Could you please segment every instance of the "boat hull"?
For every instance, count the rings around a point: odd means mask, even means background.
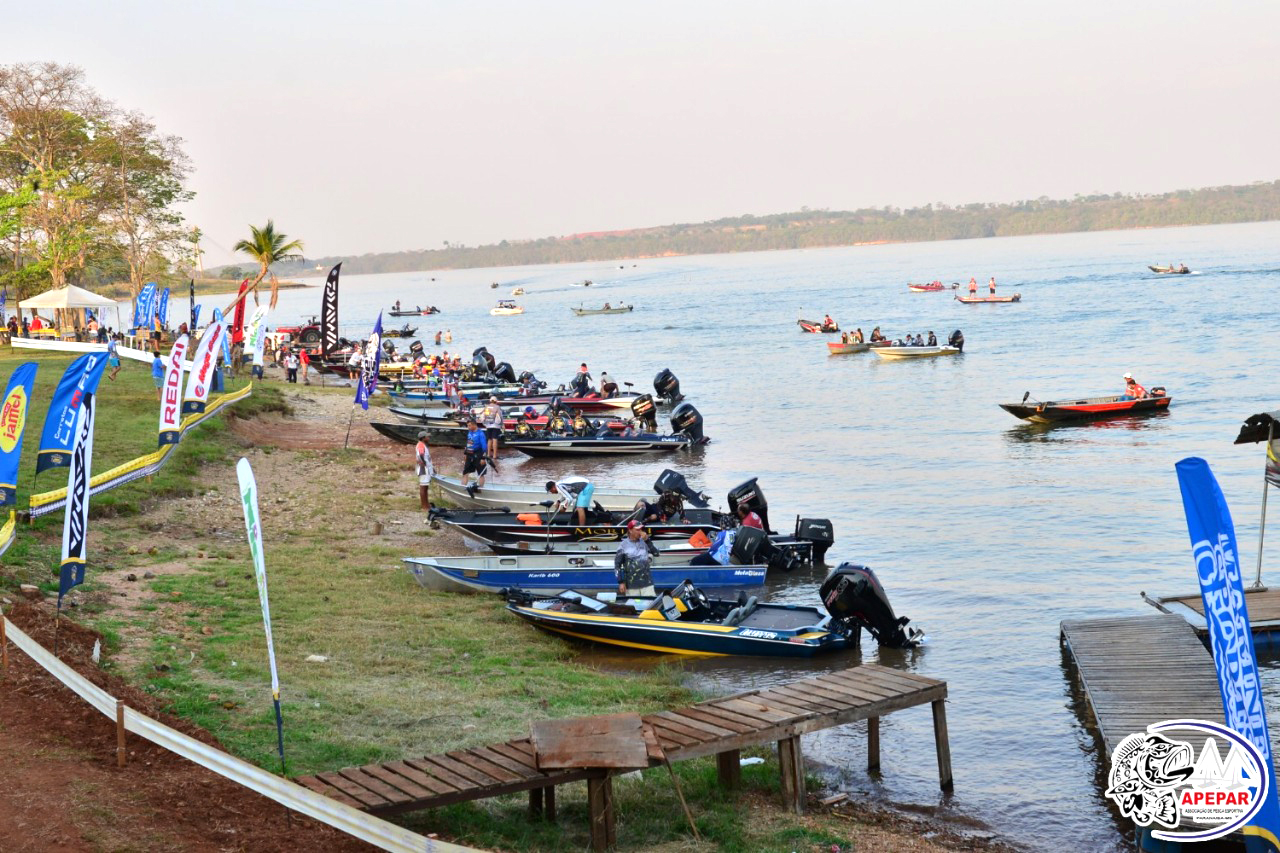
[[[823,334],[837,333],[841,330],[837,324],[830,326],[825,326],[820,322],[811,321],[800,319],[797,322],[803,332],[814,333],[825,333]]]
[[[1158,267],[1149,265],[1148,269],[1154,273],[1167,275],[1170,274],[1188,274],[1192,271],[1188,269],[1180,268],[1176,269],[1174,268]]]
[[[870,349],[871,345],[867,343],[852,343],[848,344],[833,342],[826,343],[830,355],[852,354],[864,352]]]
[[[1151,414],[1167,410],[1172,400],[1169,396],[1143,398],[1136,400],[1121,400],[1117,397],[1083,399],[1069,402],[1064,401],[1030,404],[999,404],[1001,408],[1015,416],[1034,423],[1047,424],[1133,416]]]
[[[1001,304],[1016,303],[1021,301],[1020,293],[1016,293],[1010,296],[994,296],[976,297],[960,296],[958,295],[954,298],[964,304]]]
[[[829,618],[816,608],[805,608],[782,605],[760,605],[751,616],[738,625],[660,620],[600,613],[577,613],[537,608],[512,602],[506,607],[510,613],[540,628],[567,636],[599,643],[657,652],[692,655],[806,657],[855,647],[858,639],[832,633],[818,626]],[[638,611],[648,604],[648,599],[629,599]]]
[[[630,438],[561,437],[549,438],[508,439],[504,446],[535,457],[564,456],[635,455],[649,453],[664,453],[690,447],[694,444],[688,437],[681,435]]]
[[[607,314],[617,314],[628,313],[632,311],[634,306],[628,305],[626,306],[596,309],[571,308],[571,311],[578,316],[583,316]]]
[[[955,355],[961,352],[958,348],[949,346],[883,346],[871,348],[881,358],[892,359],[919,358]]]
[[[442,591],[489,592],[515,588],[553,594],[569,590],[594,591],[615,591],[618,586],[612,554],[607,553],[594,557],[516,556],[454,558],[407,558],[403,560],[409,571],[423,587]],[[672,589],[687,580],[704,589],[751,588],[763,585],[768,566],[696,566],[688,564],[688,555],[655,556],[651,572],[655,587],[659,589]]]

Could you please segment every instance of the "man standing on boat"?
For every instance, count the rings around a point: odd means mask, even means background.
[[[473,416],[468,420],[468,429],[464,451],[464,465],[461,483],[472,497],[477,489],[483,488],[487,471],[487,442],[485,432]],[[477,482],[474,486],[467,484],[472,473],[477,474]]]
[[[553,511],[576,509],[578,523],[582,526],[586,526],[586,511],[591,505],[594,492],[594,486],[587,478],[575,475],[571,475],[559,481],[546,481],[546,491],[550,494],[558,495],[558,499],[552,506]]]
[[[481,418],[482,423],[485,428],[487,444],[487,454],[489,462],[496,468],[499,440],[503,430],[504,420],[504,413],[496,396],[491,396],[488,403],[482,411]]]
[[[976,277],[971,277],[968,290],[971,298],[976,298],[977,288]]]
[[[615,571],[618,581],[618,596],[654,596],[655,592],[651,572],[652,557],[660,552],[650,541],[642,523],[634,519],[627,523],[627,535],[621,542],[615,554]]]
[[[1125,373],[1124,378],[1126,385],[1125,390],[1120,400],[1135,400],[1144,398],[1148,395],[1146,389],[1135,381],[1131,373]]]
[[[994,296],[996,293],[996,282],[994,276],[991,276],[989,284],[989,295]]]

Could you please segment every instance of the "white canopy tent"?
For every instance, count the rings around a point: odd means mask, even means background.
[[[40,309],[49,311],[87,308],[93,310],[94,314],[100,317],[101,308],[115,307],[117,315],[117,328],[120,328],[119,305],[117,301],[73,285],[68,285],[60,288],[56,288],[18,302],[19,316],[23,309],[31,310],[33,314]],[[78,312],[70,317],[72,325],[78,326],[83,324],[79,320],[82,316]]]

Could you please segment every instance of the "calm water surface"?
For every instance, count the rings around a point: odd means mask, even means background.
[[[1268,369],[1280,275],[1280,223],[1257,224],[651,260],[633,262],[343,277],[341,313],[344,335],[360,337],[393,301],[438,305],[444,313],[421,320],[420,338],[447,327],[464,354],[483,344],[497,357],[554,382],[567,381],[581,361],[647,391],[657,370],[670,366],[705,419],[712,446],[676,460],[693,484],[718,496],[750,476],[759,476],[776,527],[787,527],[796,514],[833,519],[838,540],[828,559],[862,562],[876,568],[897,610],[928,631],[929,645],[911,652],[866,648],[848,657],[793,664],[714,659],[687,664],[697,683],[729,690],[772,684],[860,659],[947,680],[955,794],[939,794],[928,707],[894,713],[882,722],[883,777],[865,773],[865,727],[851,726],[806,737],[805,748],[847,790],[877,799],[977,818],[1016,842],[1043,849],[1125,849],[1126,836],[1100,795],[1094,740],[1077,718],[1057,636],[1062,619],[1151,613],[1138,594],[1192,591],[1195,580],[1173,463],[1192,454],[1209,459],[1233,508],[1245,565],[1255,561],[1263,452],[1230,444],[1243,417],[1278,404]],[[995,403],[1118,393],[1127,370],[1146,386],[1166,385],[1175,400],[1167,416],[1047,430],[1022,425]],[[880,326],[889,334],[964,331],[963,357],[888,363],[871,354],[828,357],[824,337],[799,332],[796,317],[819,318],[828,311],[846,328]],[[966,281],[972,275],[1024,296],[1021,304],[964,306],[945,293],[909,293],[907,281]],[[580,467],[600,484],[647,484],[663,466],[661,462],[626,460]],[[283,291],[275,320],[290,321],[319,311],[319,289]],[[821,573],[779,579],[770,593],[777,600],[813,603]],[[511,458],[502,479],[540,479],[566,471],[561,464]],[[486,310],[517,285],[527,289],[522,316],[490,317]],[[569,307],[606,301],[635,303],[630,315],[575,317]],[[1183,261],[1198,274],[1169,278],[1146,273],[1146,264]],[[612,667],[650,667],[653,656],[608,654],[597,658]],[[1272,723],[1279,720],[1280,673],[1268,669]]]

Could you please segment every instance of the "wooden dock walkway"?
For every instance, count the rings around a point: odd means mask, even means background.
[[[940,786],[947,791],[953,786],[945,713],[946,682],[869,664],[776,686],[711,700],[683,708],[641,716],[646,730],[652,734],[647,766],[715,755],[722,785],[737,787],[740,771],[740,749],[777,742],[785,806],[799,814],[803,809],[805,794],[800,735],[860,720],[868,720],[868,767],[880,766],[879,718],[887,713],[927,703],[932,706]],[[625,768],[584,767],[565,769],[541,769],[532,740],[525,738],[489,746],[302,777],[297,780],[301,785],[373,814],[394,814],[528,790],[531,814],[555,818],[555,787],[574,781],[587,780],[593,850],[606,849],[615,843],[611,777]]]
[[[1087,620],[1069,620],[1061,623],[1061,641],[1074,660],[1104,747],[1103,763],[1108,766],[1114,748],[1129,734],[1145,731],[1146,726],[1163,720],[1193,718],[1224,723],[1224,712],[1212,657],[1192,627],[1178,615],[1159,614],[1155,615]]]
[[[1280,588],[1259,587],[1245,589],[1245,599],[1256,651],[1271,650],[1280,647]],[[1149,596],[1143,591],[1142,596],[1144,600],[1162,612],[1180,616],[1190,624],[1201,637],[1208,637],[1208,628],[1204,613],[1203,599],[1199,592],[1177,595]]]

